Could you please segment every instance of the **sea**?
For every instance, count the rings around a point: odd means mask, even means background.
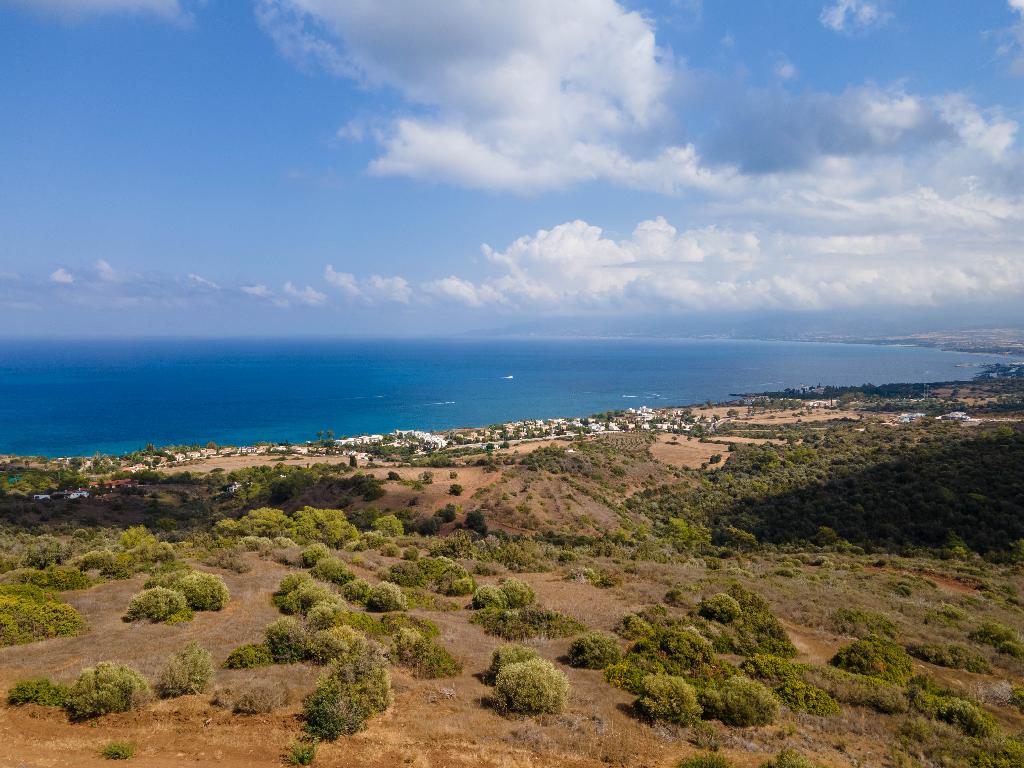
[[[51,456],[118,454],[154,445],[219,443],[239,446],[260,441],[303,441],[316,439],[317,432],[331,430],[337,437],[405,429],[437,430],[531,418],[581,416],[605,410],[690,404],[727,398],[731,394],[824,384],[851,385],[967,379],[998,357],[903,346],[731,340],[326,340],[264,340],[0,341],[0,453]]]

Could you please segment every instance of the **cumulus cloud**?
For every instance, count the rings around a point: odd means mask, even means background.
[[[880,3],[869,0],[835,0],[823,7],[819,19],[824,26],[836,32],[845,33],[862,31],[875,27],[882,26],[890,20],[891,14],[882,7]]]
[[[99,259],[94,262],[94,269],[99,279],[105,282],[117,282],[122,279],[122,275],[112,267],[110,263],[103,259]]]
[[[180,0],[0,0],[0,7],[7,6],[47,15],[55,16],[63,20],[75,21],[91,15],[108,14],[143,14],[155,16],[165,20],[180,23],[186,22],[191,19],[191,13]]]
[[[361,297],[363,294],[362,290],[358,286],[356,277],[351,273],[336,271],[332,265],[328,264],[325,269],[324,278],[327,282],[336,288],[341,290],[345,295],[351,298]]]
[[[308,285],[303,288],[299,288],[290,281],[283,285],[283,294],[290,300],[302,305],[313,307],[321,306],[326,303],[327,297],[325,293],[319,291]]]
[[[74,283],[75,279],[73,275],[69,271],[64,268],[59,268],[50,274],[49,279],[51,282],[59,284],[70,284]]]
[[[1009,61],[1010,72],[1015,75],[1024,76],[1024,0],[1008,0],[1010,12],[1018,15],[1015,23],[998,34],[1000,41],[996,52]]]
[[[272,293],[265,284],[257,284],[255,285],[242,285],[239,290],[243,293],[247,295],[259,298],[268,298],[272,296]]]
[[[366,281],[366,293],[373,298],[401,303],[408,303],[412,295],[412,288],[407,280],[400,276],[385,277],[374,273]]]
[[[220,287],[217,283],[194,273],[190,273],[187,277],[188,282],[193,286],[199,289],[218,291]]]

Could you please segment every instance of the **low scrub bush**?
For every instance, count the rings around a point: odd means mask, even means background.
[[[44,569],[25,569],[14,573],[14,581],[23,584],[31,584],[45,590],[62,591],[85,589],[91,585],[91,579],[77,567],[69,566],[50,565]]]
[[[716,687],[710,687],[706,689],[701,700],[705,716],[711,719],[717,719],[728,725],[739,727],[761,726],[769,724],[776,718],[779,708],[778,701],[764,685],[747,677],[737,676],[728,679]]]
[[[551,638],[568,637],[582,632],[586,627],[580,622],[559,612],[531,605],[521,609],[501,609],[491,608],[480,610],[470,620],[479,625],[489,634],[511,641],[519,641],[531,638]]]
[[[291,663],[301,661],[306,658],[308,637],[306,630],[303,625],[293,618],[285,617],[276,620],[267,626],[265,630],[265,644],[274,662],[279,663]]]
[[[615,628],[615,632],[626,640],[636,640],[655,635],[655,629],[653,625],[645,619],[635,614],[628,614],[620,619]]]
[[[341,559],[333,557],[324,557],[317,562],[310,572],[317,579],[342,586],[353,580],[355,577],[346,564]]]
[[[567,678],[548,661],[539,658],[510,664],[502,667],[495,679],[494,699],[496,708],[501,712],[508,713],[533,715],[538,714],[558,714],[564,710],[568,698],[569,686]]]
[[[726,593],[719,593],[701,600],[697,607],[698,614],[706,619],[719,622],[723,624],[729,624],[739,618],[742,612],[741,606],[737,600]]]
[[[819,768],[815,763],[793,750],[788,749],[784,749],[772,760],[763,764],[760,768]]]
[[[372,588],[366,603],[367,610],[377,612],[404,611],[408,609],[408,600],[398,585],[388,582],[382,582]]]
[[[335,666],[330,673],[321,677],[315,690],[305,698],[303,709],[306,733],[312,737],[333,741],[343,735],[349,735],[363,730],[371,717],[386,710],[393,701],[386,658],[377,649],[370,649],[359,659]]]
[[[929,717],[952,725],[969,737],[986,737],[994,734],[998,730],[993,717],[972,702],[955,695],[950,691],[941,689],[930,680],[923,677],[916,677],[908,687],[907,693],[910,704],[914,709]]]
[[[101,757],[111,760],[127,760],[134,756],[136,750],[134,744],[127,742],[115,741],[107,744],[99,752]]]
[[[532,648],[515,644],[499,646],[492,653],[490,665],[483,675],[483,681],[489,685],[494,685],[497,676],[503,667],[510,664],[523,662],[539,658],[538,652]]]
[[[479,587],[474,594],[471,607],[476,610],[489,608],[500,609],[504,609],[508,608],[507,600],[504,593],[500,588],[490,585]]]
[[[733,584],[727,590],[727,595],[733,598],[740,607],[740,614],[727,625],[727,634],[723,639],[723,651],[728,650],[746,656],[758,653],[766,653],[788,658],[796,656],[796,649],[779,621],[772,612],[768,603],[759,595],[737,584]]]
[[[222,578],[217,575],[198,571],[194,571],[184,575],[173,584],[172,588],[184,595],[189,607],[194,611],[219,611],[227,604],[229,597],[229,592]]]
[[[214,669],[210,653],[193,641],[181,651],[171,656],[159,676],[155,687],[158,695],[164,698],[170,698],[201,693],[208,689],[213,679]]]
[[[935,665],[955,669],[961,669],[975,673],[987,674],[991,672],[991,666],[987,659],[963,645],[955,644],[913,644],[906,647],[908,652],[911,656]]]
[[[694,689],[683,677],[666,675],[647,675],[641,685],[640,694],[634,705],[639,713],[650,720],[680,725],[693,725],[701,719],[702,709]]]
[[[21,585],[0,585],[0,647],[31,642],[59,636],[75,636],[85,628],[85,622],[75,609],[52,594],[45,592],[35,585],[25,584]]]
[[[273,596],[272,601],[283,613],[293,615],[304,615],[316,605],[320,603],[330,602],[335,599],[334,593],[325,585],[316,582],[306,573],[290,574],[282,579],[278,589]]]
[[[246,644],[238,647],[231,651],[223,665],[226,669],[247,669],[270,665],[275,662],[267,645],[263,643],[256,644]]]
[[[839,650],[831,660],[831,664],[843,670],[875,678],[892,684],[905,684],[910,677],[913,669],[910,657],[904,648],[887,639],[874,636],[861,639]]]
[[[531,605],[535,602],[536,596],[532,587],[527,583],[515,578],[510,578],[502,582],[499,587],[505,598],[506,606],[511,609],[522,608]]]
[[[44,677],[21,680],[10,688],[7,694],[7,704],[14,706],[29,704],[35,704],[43,706],[62,707],[65,703],[69,690],[67,686],[55,683]]]
[[[304,548],[299,555],[303,566],[307,568],[311,568],[318,564],[322,559],[327,558],[330,554],[330,550],[323,543],[314,543]]]
[[[728,759],[723,756],[715,754],[706,754],[685,759],[677,764],[677,768],[732,768],[732,764]]]
[[[310,660],[320,664],[345,663],[362,656],[366,652],[368,645],[366,638],[361,634],[349,626],[341,625],[313,632],[309,639],[307,645],[307,654]]]
[[[1020,640],[1019,634],[1011,628],[993,621],[985,621],[969,634],[969,638],[975,642],[993,647],[999,652],[1020,660],[1024,660],[1024,644]]]
[[[372,591],[372,587],[364,579],[356,578],[343,585],[341,592],[344,598],[350,602],[355,604],[364,606],[366,605]]]
[[[622,655],[618,642],[613,636],[603,632],[590,631],[583,634],[573,640],[570,644],[568,650],[568,657],[571,665],[575,667],[594,669],[602,669],[619,661]]]
[[[809,667],[796,664],[789,660],[766,654],[757,654],[743,662],[741,669],[750,676],[767,682],[771,685],[775,696],[792,711],[800,711],[819,716],[828,716],[838,714],[840,709],[837,701],[826,691],[803,680],[800,674]]]
[[[833,630],[840,634],[861,638],[865,638],[872,635],[878,635],[892,638],[896,636],[897,629],[895,623],[884,615],[871,611],[847,608],[842,608],[835,611],[831,617],[831,626]]]
[[[193,614],[184,595],[180,592],[166,587],[157,586],[142,591],[133,596],[123,617],[124,622],[141,621],[145,620],[154,623],[176,623],[191,620]]]
[[[213,700],[214,705],[230,710],[236,714],[266,714],[287,704],[288,692],[277,682],[265,679],[259,678],[218,690]]]
[[[901,687],[885,683],[875,678],[847,672],[831,667],[815,667],[804,671],[803,676],[809,682],[823,689],[840,703],[866,707],[883,714],[895,714],[907,712],[909,705],[906,696]]]
[[[72,720],[80,720],[116,712],[124,712],[139,706],[149,692],[148,684],[140,673],[128,666],[107,662],[101,662],[94,667],[83,669],[78,678],[68,692],[65,702],[65,706]]]
[[[285,762],[290,765],[299,766],[305,766],[312,765],[315,759],[317,751],[317,743],[314,739],[313,740],[297,741],[289,745],[285,755]]]
[[[413,629],[403,628],[395,635],[392,658],[395,662],[409,669],[415,678],[430,679],[450,677],[460,674],[463,668],[461,663],[456,660],[446,648]]]

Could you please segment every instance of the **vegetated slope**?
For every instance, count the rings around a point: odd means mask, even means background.
[[[667,486],[639,493],[627,502],[628,508],[662,522],[671,517],[680,517],[711,526],[717,532],[731,525],[753,533],[762,541],[779,543],[813,540],[824,525],[851,542],[871,548],[904,547],[944,547],[956,536],[978,552],[1006,550],[1024,536],[1024,430],[1019,425],[975,430],[929,423],[918,428],[897,431],[878,424],[861,431],[849,428],[831,430],[823,436],[808,432],[802,445],[736,446],[725,469],[703,477],[699,487]]]

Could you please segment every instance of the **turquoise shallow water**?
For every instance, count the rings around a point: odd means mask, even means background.
[[[123,452],[154,444],[313,439],[318,430],[332,429],[338,436],[406,428],[440,429],[528,418],[581,415],[614,408],[684,404],[725,398],[732,393],[823,383],[852,384],[965,379],[976,371],[956,364],[988,362],[993,357],[907,347],[751,341],[643,341],[631,340],[485,341],[183,340],[179,341],[0,342],[0,452],[49,456]]]

